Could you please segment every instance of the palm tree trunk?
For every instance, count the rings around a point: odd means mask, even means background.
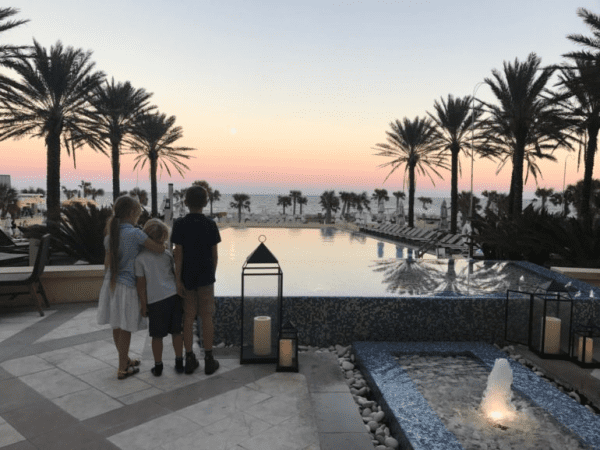
[[[597,149],[597,141],[599,128],[598,124],[590,124],[588,131],[589,138],[586,151],[584,176],[582,190],[581,205],[582,219],[584,224],[591,227],[592,220],[590,206],[592,182],[593,170],[595,154]]]
[[[150,156],[150,166],[151,188],[151,217],[158,217],[157,194],[157,159],[155,153],[156,152],[152,152]]]
[[[241,209],[242,209],[241,205],[239,206],[238,207],[238,222],[241,223]]]
[[[457,231],[458,202],[458,155],[461,147],[455,144],[451,149],[451,194],[451,233],[456,235]]]
[[[296,197],[293,197],[293,214],[295,217],[296,213]]]
[[[212,218],[213,215],[213,202],[214,201],[210,200],[210,214]]]
[[[409,165],[409,200],[408,223],[409,227],[414,227],[414,217],[415,183],[415,169],[414,165]]]
[[[331,209],[329,206],[326,210],[326,223],[329,224],[331,223]]]
[[[114,204],[119,196],[120,190],[120,163],[119,146],[119,142],[113,141],[111,139],[112,151],[111,159],[112,165],[112,177],[113,199]]]
[[[299,205],[300,211],[300,215],[302,215],[302,204]]]
[[[517,141],[513,161],[513,169],[511,182],[512,208],[512,212],[509,208],[509,213],[512,218],[522,215],[522,204],[523,182],[523,177],[524,155],[525,145],[524,138],[517,137]]]
[[[51,132],[46,136],[47,156],[47,219],[48,223],[53,222],[58,225],[60,218],[60,154],[61,150],[60,141],[60,132]]]

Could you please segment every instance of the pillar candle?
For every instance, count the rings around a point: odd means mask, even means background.
[[[586,363],[591,363],[593,356],[593,338],[586,338],[585,361],[584,362],[583,350],[583,337],[579,337],[578,354],[578,360]]]
[[[271,318],[268,316],[256,316],[254,319],[254,354],[260,356],[265,356],[271,354]]]
[[[560,338],[561,320],[557,318],[553,317],[545,317],[545,330],[544,349],[544,353],[553,354],[558,354],[560,351]]]
[[[292,365],[293,349],[292,340],[288,339],[282,339],[279,341],[280,345],[279,349],[280,355],[280,365],[286,367],[291,367]]]

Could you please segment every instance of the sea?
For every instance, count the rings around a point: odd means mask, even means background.
[[[248,194],[250,198],[250,213],[261,215],[283,215],[283,207],[277,205],[278,199],[278,194]],[[419,219],[423,216],[435,218],[440,216],[442,203],[445,199],[448,209],[450,205],[450,196],[446,197],[429,197],[433,200],[425,209],[420,201],[416,200],[414,209],[415,217]],[[213,213],[226,212],[230,216],[237,217],[237,209],[229,206],[233,200],[233,194],[221,194],[221,199],[213,204]],[[307,195],[308,204],[302,206],[302,214],[314,215],[325,212],[319,203],[321,195]],[[104,196],[96,197],[96,202],[101,206],[112,206],[112,192],[107,192]],[[391,199],[385,202],[385,214],[393,213],[396,209],[396,199],[390,195]],[[546,209],[551,213],[562,212],[561,206],[554,206],[547,200]],[[158,206],[160,212],[163,199],[167,197],[167,192],[158,192]],[[371,214],[377,214],[377,203],[371,199]],[[533,198],[523,198],[523,204],[524,208],[533,202]],[[285,215],[291,215],[294,207],[285,207]],[[486,197],[480,197],[480,203],[484,208],[487,201]],[[403,200],[406,216],[408,213],[408,200]],[[300,214],[300,206],[296,204],[296,214]],[[204,210],[205,214],[210,212],[210,204]],[[61,193],[61,203],[67,197]],[[541,203],[539,199],[533,204],[536,206]],[[150,201],[146,207],[150,211]],[[247,210],[242,210],[243,214],[248,214]],[[351,212],[357,212],[354,207]],[[342,211],[338,210],[337,215]]]

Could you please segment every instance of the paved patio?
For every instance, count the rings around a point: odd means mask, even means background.
[[[192,375],[176,374],[173,368],[174,354],[169,338],[165,339],[164,356],[165,369],[161,377],[154,377],[150,371],[153,361],[147,330],[133,333],[130,356],[142,359],[141,372],[130,379],[119,381],[116,376],[118,362],[110,328],[96,325],[96,307],[89,304],[52,305],[43,318],[36,311],[0,313],[0,446],[3,450],[56,449],[134,449],[287,450],[368,450],[373,446],[334,355],[329,353],[300,352],[300,373],[277,373],[274,364],[239,365],[239,348],[215,348],[214,353],[222,365],[214,375],[204,375],[202,358],[200,369]],[[201,351],[196,344],[195,353],[200,356]]]

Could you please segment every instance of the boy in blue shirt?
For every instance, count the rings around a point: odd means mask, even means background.
[[[202,321],[203,339],[205,354],[205,373],[209,375],[215,372],[219,366],[219,362],[214,359],[212,353],[213,336],[214,332],[212,316],[215,310],[214,290],[215,276],[218,259],[217,245],[221,240],[218,228],[215,222],[201,213],[208,202],[208,193],[202,186],[193,186],[186,190],[185,204],[191,212],[185,216],[175,221],[172,232],[172,243],[176,245],[174,249],[175,271],[178,294],[184,298],[184,317],[183,336],[186,353],[185,362],[185,373],[190,374],[200,366],[193,351],[193,323],[199,313]]]

